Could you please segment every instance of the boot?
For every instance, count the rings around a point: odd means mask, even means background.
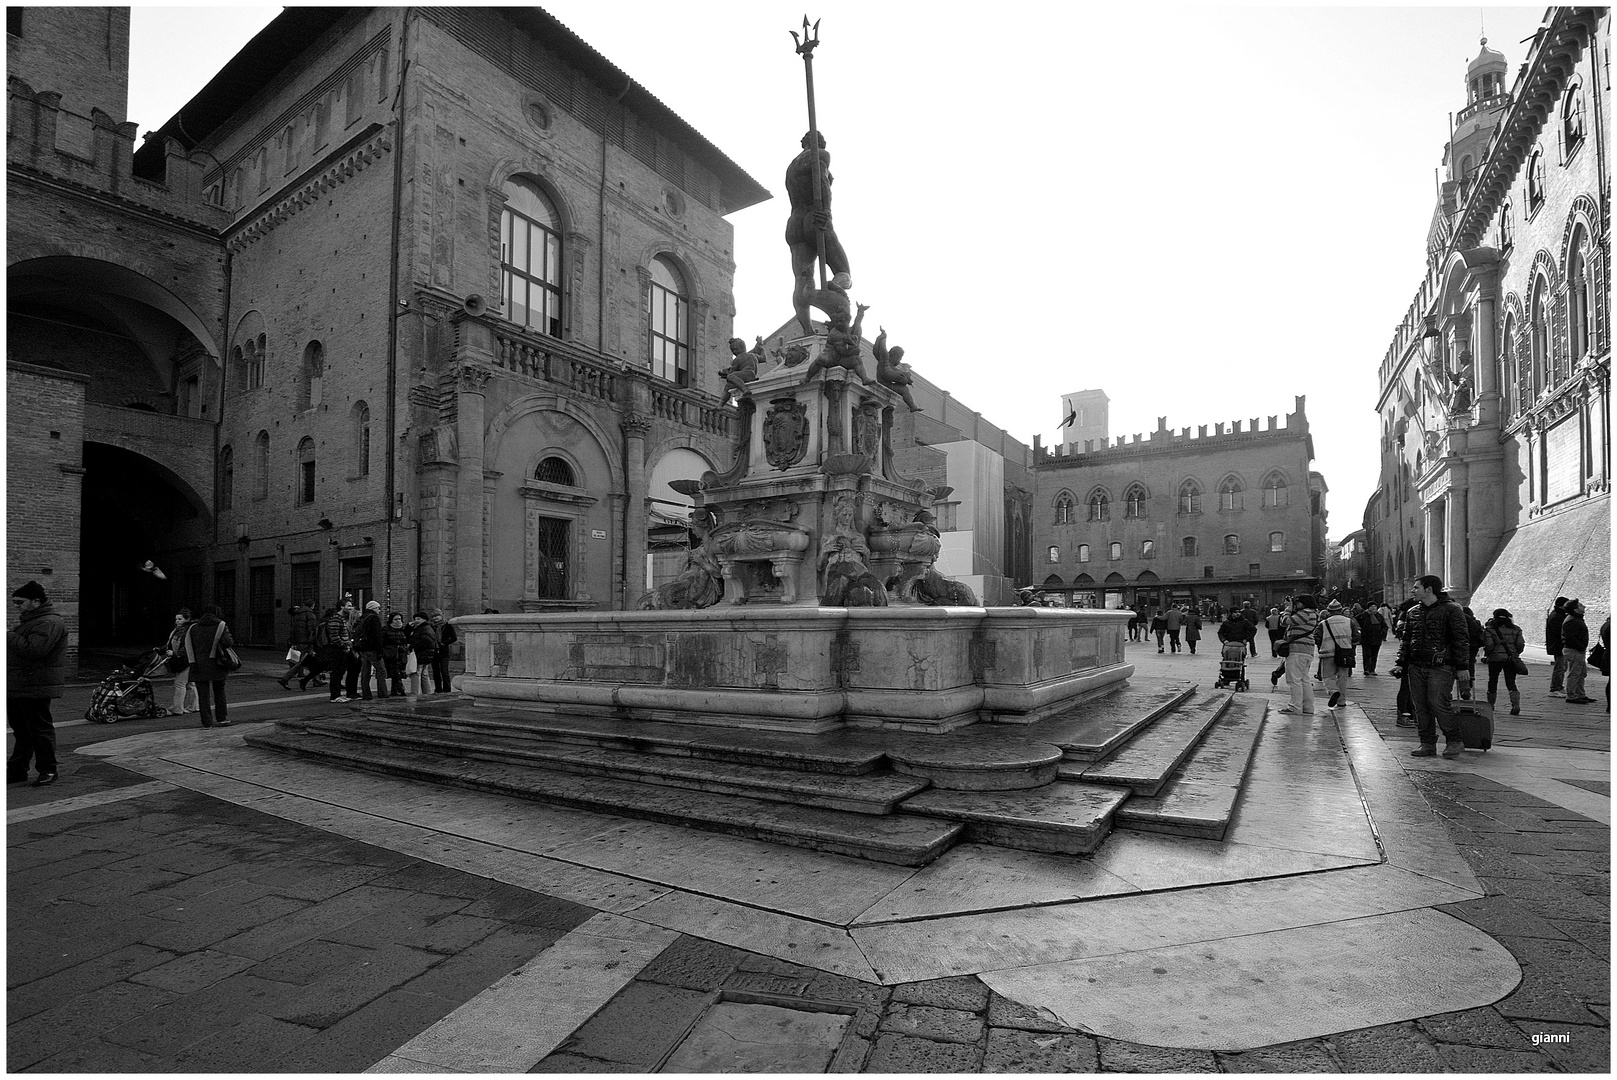
[[[1491,708],[1496,704],[1497,694],[1497,690],[1489,690],[1487,697],[1487,701]]]
[[[1521,699],[1519,690],[1508,690],[1509,699],[1511,704],[1510,715],[1520,715],[1520,703]]]

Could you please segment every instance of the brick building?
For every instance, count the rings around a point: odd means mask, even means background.
[[[1597,622],[1609,611],[1610,497],[1610,401],[1608,90],[1609,8],[1551,8],[1511,83],[1506,57],[1484,44],[1465,72],[1465,99],[1443,158],[1443,181],[1427,239],[1427,272],[1380,365],[1381,476],[1364,516],[1372,575],[1381,593],[1394,603],[1410,594],[1412,578],[1431,571],[1478,611],[1509,607],[1532,640],[1543,633],[1539,617],[1557,594],[1581,596]]]
[[[56,575],[55,591],[79,596],[77,629],[90,641],[150,638],[177,605],[217,601],[245,642],[284,641],[292,603],[331,603],[345,590],[402,609],[438,605],[454,612],[626,606],[647,587],[649,533],[690,501],[667,484],[729,463],[732,413],[716,392],[733,326],[731,214],[769,194],[656,98],[539,8],[294,8],[285,10],[139,151],[126,119],[128,10],[8,8],[9,468],[83,484],[83,550],[61,508],[12,504],[8,576]],[[148,557],[168,571],[165,583],[137,570]]]
[[[1163,417],[1149,437],[1087,439],[1080,448],[1044,450],[1036,438],[1033,450],[1034,507],[1033,548],[1040,563],[1031,576],[1049,596],[1071,605],[1114,608],[1143,602],[1236,605],[1247,598],[1264,605],[1317,586],[1324,572],[1327,487],[1321,474],[1310,470],[1313,448],[1302,396],[1297,398],[1295,411],[1260,426],[1258,418],[1172,432]]]

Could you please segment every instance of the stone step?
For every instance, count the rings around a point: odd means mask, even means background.
[[[568,806],[614,815],[652,820],[905,866],[925,866],[957,841],[965,826],[899,814],[883,817],[626,781],[498,762],[448,757],[439,752],[403,749],[287,730],[273,730],[246,736],[250,746],[418,780]]]
[[[1178,766],[1194,749],[1210,726],[1228,706],[1234,693],[1224,691],[1211,691],[1201,695],[1161,717],[1109,757],[1083,769],[1079,777],[1086,782],[1126,786],[1138,794],[1150,796],[1158,793]]]
[[[1034,790],[981,792],[930,789],[906,800],[900,807],[901,814],[939,818],[964,823],[966,840],[1045,853],[1082,854],[1094,853],[1111,830],[1115,810],[1131,796],[1128,790],[1119,787],[1076,782],[1059,781]]]
[[[928,787],[926,780],[880,773],[849,776],[597,747],[568,741],[530,737],[512,738],[490,731],[465,730],[372,716],[364,718],[288,721],[282,726],[328,736],[472,759],[535,766],[558,771],[792,803],[873,815],[891,814],[898,803]]]
[[[1166,833],[1221,841],[1234,814],[1268,709],[1267,699],[1242,694],[1234,699],[1206,736],[1155,796],[1134,796],[1117,812],[1117,828]]]
[[[398,705],[379,704],[367,711],[372,716],[511,737],[567,741],[589,746],[845,775],[868,774],[883,765],[884,750],[857,731],[841,730],[818,734],[764,731],[731,727],[585,716],[528,708],[472,705],[462,700]]]
[[[1030,736],[1060,746],[1067,762],[1084,762],[1100,760],[1116,750],[1142,729],[1189,698],[1198,688],[1193,684],[1144,687],[1127,686],[1113,693],[1086,701],[1068,710],[1031,725],[1027,730]]]

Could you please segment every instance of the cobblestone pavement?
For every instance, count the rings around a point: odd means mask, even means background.
[[[456,1061],[454,1035],[516,1001],[529,1017],[586,1008],[564,1031],[523,1047],[521,1025],[502,1033],[507,1060],[539,1072],[645,1072],[664,1064],[718,1000],[832,1014],[842,1032],[816,1065],[794,1069],[848,1072],[1609,1072],[1609,825],[1513,785],[1511,754],[1553,764],[1564,747],[1585,756],[1610,748],[1606,715],[1549,698],[1538,670],[1527,680],[1523,718],[1500,717],[1495,750],[1409,771],[1486,889],[1486,897],[1442,909],[1492,935],[1514,954],[1525,976],[1515,992],[1487,1007],[1237,1053],[1158,1048],[1091,1036],[999,996],[973,976],[882,987],[682,935],[660,939],[638,960],[626,942],[582,989],[567,968],[541,964],[603,917],[588,908],[379,848],[144,778],[63,747],[63,782],[49,789],[10,788],[8,837],[8,1070],[52,1072],[349,1072],[410,1065],[399,1048],[437,1043],[438,1061]],[[1393,679],[1356,676],[1351,695],[1389,741],[1413,743],[1412,732],[1394,726]],[[1208,658],[1140,656],[1140,677],[1199,673]],[[1567,769],[1569,790],[1610,800],[1609,782]],[[125,730],[92,726],[64,730],[64,745],[119,737]],[[239,679],[242,701],[276,694],[262,675],[263,688]],[[235,718],[247,724],[288,710],[241,708]],[[468,1046],[465,1069],[478,1069]]]

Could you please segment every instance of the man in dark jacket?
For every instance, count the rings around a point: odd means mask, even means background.
[[[1379,650],[1387,635],[1386,619],[1374,605],[1366,607],[1357,617],[1363,652],[1363,674],[1367,676],[1377,675],[1376,666]]]
[[[384,642],[384,627],[380,602],[372,600],[366,603],[364,614],[359,621],[356,644],[360,654],[361,662],[359,685],[362,700],[372,699],[370,683],[373,670],[376,678],[378,699],[388,697],[387,673],[383,656]]]
[[[1249,623],[1249,632],[1247,636],[1247,642],[1251,657],[1257,657],[1255,642],[1258,629],[1264,622],[1263,616],[1254,606],[1250,599],[1243,602],[1239,614]]]
[[[1545,648],[1552,662],[1551,682],[1549,694],[1553,696],[1563,696],[1566,671],[1566,662],[1563,655],[1562,626],[1566,617],[1566,607],[1569,601],[1565,596],[1557,596],[1554,607],[1546,620],[1545,637]]]
[[[288,683],[294,676],[300,679],[300,690],[305,689],[312,674],[315,631],[319,621],[312,608],[294,604],[291,610],[291,624],[289,650],[297,650],[300,658],[292,664],[286,674],[278,680],[284,689],[289,689]]]
[[[15,736],[15,747],[8,761],[8,784],[26,782],[31,760],[38,774],[33,786],[46,786],[57,782],[57,764],[51,700],[64,694],[65,658],[68,637],[65,625],[38,582],[30,580],[11,595],[19,611],[19,625],[8,633],[7,718]]]
[[[1565,690],[1567,703],[1578,704],[1593,703],[1594,699],[1587,696],[1584,687],[1587,671],[1586,656],[1589,646],[1589,632],[1584,618],[1585,608],[1578,599],[1571,599],[1564,607],[1565,617],[1561,627],[1562,652],[1566,662]]]
[[[1463,611],[1442,589],[1442,580],[1434,574],[1417,578],[1417,604],[1409,609],[1399,661],[1407,679],[1420,745],[1410,755],[1418,757],[1435,756],[1438,731],[1446,738],[1442,756],[1453,759],[1464,751],[1460,728],[1452,713],[1451,695],[1456,679],[1469,684],[1470,633]]]

